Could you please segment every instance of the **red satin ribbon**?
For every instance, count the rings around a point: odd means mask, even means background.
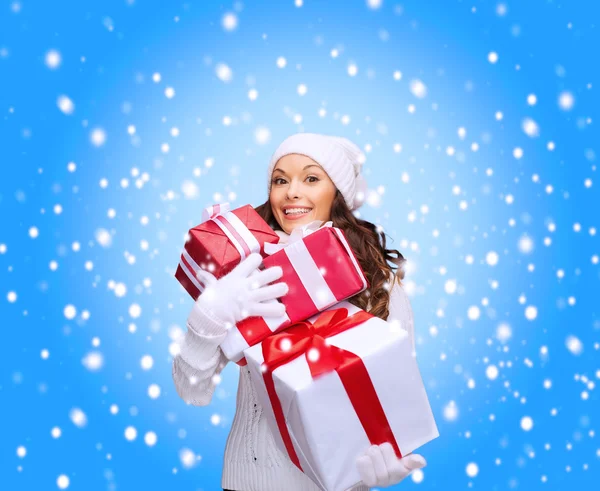
[[[280,433],[291,460],[301,471],[302,469],[288,430],[280,401],[275,390],[272,373],[277,368],[290,362],[301,355],[305,355],[313,378],[335,370],[338,374],[360,421],[371,444],[377,445],[387,442],[391,443],[398,458],[402,456],[367,370],[361,358],[353,353],[328,344],[326,339],[365,322],[374,316],[362,310],[349,317],[346,307],[321,313],[313,325],[308,321],[300,322],[283,331],[270,336],[262,342],[264,362],[262,367],[264,380]]]

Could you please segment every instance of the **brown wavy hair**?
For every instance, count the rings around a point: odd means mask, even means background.
[[[386,249],[386,234],[374,224],[368,221],[356,218],[347,205],[338,189],[333,202],[331,212],[331,219],[333,226],[342,230],[364,272],[369,284],[369,288],[349,299],[349,302],[366,311],[370,301],[370,307],[368,311],[373,315],[386,320],[389,315],[389,298],[391,289],[397,280],[400,285],[404,276],[403,265],[405,261],[404,257],[397,249]],[[254,209],[274,230],[282,230],[275,218],[269,200]],[[389,280],[393,272],[393,281]]]

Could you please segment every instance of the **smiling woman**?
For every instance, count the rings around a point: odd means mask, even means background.
[[[397,249],[386,249],[386,237],[383,231],[371,222],[357,218],[353,213],[363,203],[366,185],[361,173],[364,157],[359,147],[345,138],[317,134],[301,133],[289,137],[278,147],[271,159],[268,171],[269,198],[255,210],[278,234],[284,243],[294,229],[314,221],[333,221],[333,226],[342,230],[364,272],[369,284],[366,290],[347,300],[383,320],[394,321],[407,330],[414,350],[414,330],[412,309],[401,284],[404,258]],[[178,393],[185,400],[196,405],[209,405],[219,374],[228,362],[220,347],[227,334],[227,323],[235,324],[260,308],[260,315],[267,315],[266,310],[282,307],[282,303],[271,301],[287,293],[287,287],[281,279],[281,268],[270,267],[253,276],[249,276],[260,265],[261,255],[252,254],[238,265],[232,272],[211,284],[212,297],[207,296],[208,288],[199,298],[188,319],[188,331],[179,355],[174,358],[173,376]],[[238,491],[319,491],[318,487],[276,445],[251,381],[249,370],[241,369],[236,404],[236,412],[225,450],[222,483],[223,489]],[[356,461],[356,467],[362,480],[352,487],[351,491],[367,491],[370,486],[385,487],[399,482],[413,470],[425,466],[425,460],[420,455],[408,454],[398,460],[390,444],[370,446]]]
[[[332,206],[337,190],[334,184],[322,167],[309,157],[297,154],[290,154],[281,158],[273,172],[269,201],[275,218],[285,233],[290,234],[295,227],[317,220],[325,221],[329,219]]]
[[[400,252],[394,249],[386,249],[386,234],[373,223],[358,218],[352,213],[364,203],[367,187],[361,171],[365,158],[359,147],[346,138],[310,133],[299,133],[289,137],[282,142],[272,156],[268,170],[269,196],[267,201],[255,209],[281,237],[282,242],[296,228],[316,220],[333,222],[333,226],[343,231],[371,286],[348,301],[382,319],[388,319],[391,288],[396,282],[400,283],[404,275],[402,268],[404,258]]]

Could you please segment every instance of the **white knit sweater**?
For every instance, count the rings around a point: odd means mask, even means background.
[[[250,373],[246,367],[241,367],[234,420],[227,440],[224,458],[222,482],[222,488],[239,491],[320,491],[318,487],[289,460],[276,446],[250,379]],[[219,346],[226,334],[220,321],[194,305],[187,321],[187,332],[181,344],[181,351],[174,359],[172,373],[177,392],[186,403],[201,406],[209,405],[215,387],[214,376],[222,371],[228,362]],[[412,309],[404,289],[396,283],[390,292],[389,315],[388,321],[398,320],[401,326],[407,330],[414,346],[414,326]],[[361,482],[353,487],[351,491],[369,491],[368,487]]]

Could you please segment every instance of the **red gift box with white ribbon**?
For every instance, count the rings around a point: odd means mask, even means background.
[[[305,319],[341,301],[351,297],[367,288],[368,282],[342,231],[332,226],[332,222],[327,222],[321,226],[322,221],[315,221],[294,230],[286,243],[265,244],[264,249],[267,256],[263,261],[263,268],[279,266],[283,269],[283,277],[275,282],[283,281],[289,286],[289,292],[279,299],[286,307],[286,313],[279,317],[251,317],[240,322],[230,330],[221,348],[227,357],[240,365],[245,365],[243,350],[261,341],[274,332],[283,329],[291,324]]]
[[[349,489],[361,480],[354,462],[371,446],[389,442],[399,459],[439,436],[438,431],[407,331],[370,314],[347,302],[341,302],[327,310],[271,336],[244,351],[251,379],[276,445],[292,462],[324,491],[341,491]]]
[[[264,244],[269,243],[276,244],[280,238],[249,204],[231,211],[228,203],[209,206],[203,212],[203,222],[188,231],[188,239],[185,244],[175,276],[195,301],[204,289],[203,283],[196,278],[196,272],[201,268],[213,274],[216,278],[220,278],[229,272],[246,257],[255,251],[264,255]]]

